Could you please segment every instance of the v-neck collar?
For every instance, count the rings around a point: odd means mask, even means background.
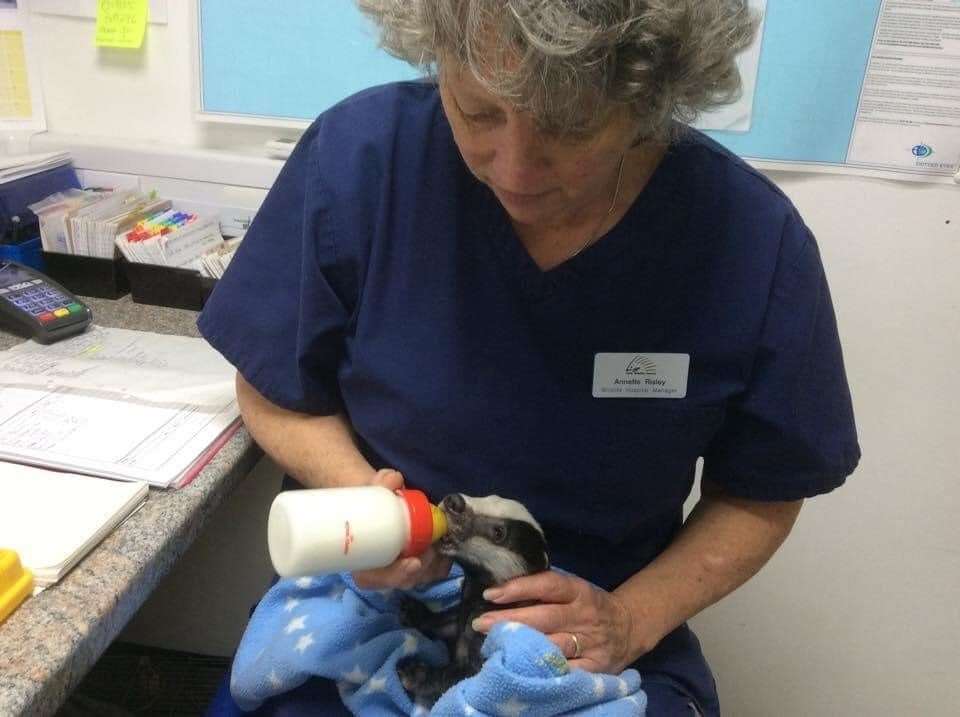
[[[618,223],[596,241],[578,254],[556,266],[545,270],[539,267],[519,238],[506,211],[489,188],[471,176],[479,206],[475,208],[479,222],[480,235],[478,239],[492,243],[505,268],[516,275],[520,289],[532,302],[546,299],[567,284],[606,274],[616,273],[625,267],[619,256],[630,249],[651,259],[657,258],[663,252],[662,237],[647,234],[645,227],[663,222],[652,220],[659,215],[675,211],[674,168],[678,146],[672,143],[647,184]]]

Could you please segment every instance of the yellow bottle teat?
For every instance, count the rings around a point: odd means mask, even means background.
[[[448,526],[445,513],[436,505],[431,504],[430,508],[433,526],[431,543],[435,542],[444,536],[448,531]]]

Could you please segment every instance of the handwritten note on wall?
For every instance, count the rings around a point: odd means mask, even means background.
[[[148,8],[148,0],[98,0],[98,6],[95,44],[99,47],[132,48],[136,49],[142,46],[146,27]]]

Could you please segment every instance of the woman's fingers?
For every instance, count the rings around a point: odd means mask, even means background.
[[[584,585],[589,589],[589,585],[580,579],[550,571],[518,578],[484,592],[484,599],[499,605],[508,605],[513,603],[530,601],[537,604],[526,607],[491,611],[477,618],[473,624],[476,631],[487,632],[496,622],[509,621],[520,622],[547,634],[561,631],[566,624],[584,617],[573,608],[582,601]]]
[[[451,563],[450,559],[437,553],[432,546],[427,551],[420,556],[422,567],[419,584],[434,582],[445,578],[450,574]]]
[[[517,622],[526,625],[546,634],[550,634],[561,631],[570,621],[571,617],[569,608],[565,605],[553,604],[541,604],[527,607],[492,611],[484,614],[474,620],[472,624],[473,629],[479,632],[487,632],[496,624],[502,622]]]
[[[546,571],[533,575],[516,578],[502,585],[484,591],[484,599],[499,604],[506,604],[524,601],[533,601],[549,603],[570,603],[577,599],[580,593],[583,580],[551,571]]]
[[[560,632],[547,635],[548,639],[556,645],[569,662],[574,659],[578,659],[578,654],[577,641],[579,641],[580,648],[580,655],[583,655],[584,645],[584,638],[578,634],[575,641],[573,632]]]
[[[369,484],[385,487],[391,490],[397,490],[404,487],[404,479],[401,473],[395,469],[385,468],[377,471],[371,479]]]
[[[353,577],[355,584],[362,589],[412,588],[418,583],[418,576],[422,569],[422,564],[419,558],[407,558],[396,561],[387,567],[354,572]]]
[[[595,660],[590,658],[572,659],[568,658],[567,662],[568,666],[571,670],[579,669],[590,672],[594,672],[613,673],[611,669],[603,666]]]
[[[432,548],[420,556],[400,559],[383,568],[353,572],[354,583],[361,589],[411,589],[421,585],[443,579],[450,573],[450,560],[436,553]]]
[[[521,607],[492,610],[479,616],[472,624],[474,630],[486,633],[497,623],[507,621],[523,623],[545,634],[562,652],[571,668],[579,668],[595,672],[620,672],[630,661],[628,640],[631,632],[632,617],[624,604],[614,595],[594,587],[590,583],[571,576],[542,574],[514,580],[494,590],[488,599],[496,598],[499,605],[521,600],[540,601],[536,604]]]
[[[441,580],[449,575],[450,563],[446,559],[439,556],[428,562],[416,557],[399,560],[384,568],[354,572],[353,577],[356,586],[362,589],[412,589],[424,584]]]
[[[361,589],[409,589],[445,578],[449,574],[451,562],[438,554],[431,548],[420,556],[399,559],[390,565],[382,568],[353,572],[354,583]],[[371,479],[370,484],[396,490],[404,487],[404,479],[401,473],[395,469],[385,468],[377,471]]]

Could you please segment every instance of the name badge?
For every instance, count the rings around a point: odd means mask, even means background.
[[[686,397],[690,358],[690,354],[644,353],[597,353],[595,357],[592,395],[596,398],[656,398],[679,399]]]

